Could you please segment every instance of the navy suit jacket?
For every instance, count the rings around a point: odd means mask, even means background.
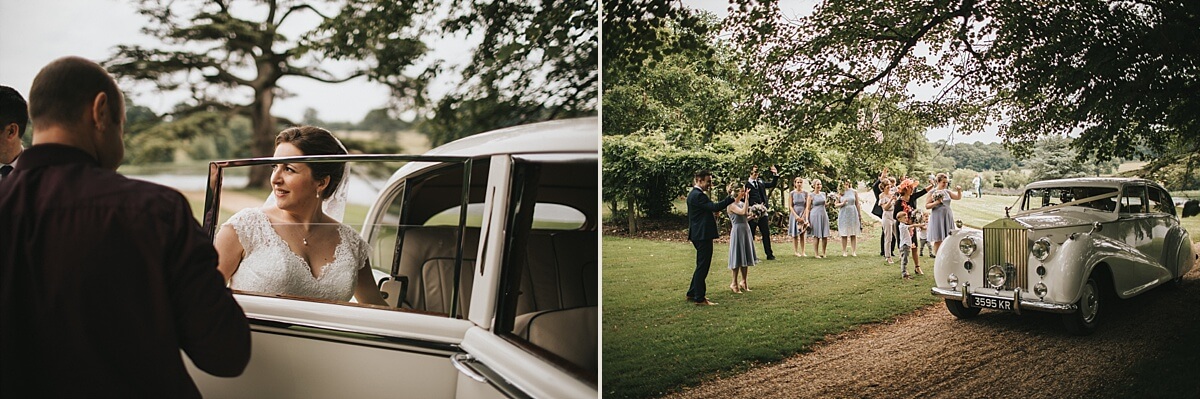
[[[766,189],[775,187],[777,182],[777,176],[772,175],[770,181],[765,182],[761,179],[753,180],[748,180],[748,184],[751,182],[757,183],[757,185],[749,185],[750,190],[749,190],[747,202],[749,205],[762,204],[766,202],[767,195],[766,194]]]
[[[721,201],[716,203],[712,202],[704,192],[697,188],[693,187],[687,198],[687,202],[689,225],[689,240],[694,241],[698,241],[715,239],[719,235],[713,213],[722,209],[733,203],[733,198],[728,197]]]

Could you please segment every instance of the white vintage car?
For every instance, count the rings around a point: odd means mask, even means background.
[[[958,318],[974,317],[984,308],[1015,312],[1034,311],[1060,313],[1068,330],[1075,334],[1089,334],[1094,330],[1114,298],[1130,298],[1162,284],[1180,280],[1193,266],[1195,258],[1188,232],[1180,226],[1174,203],[1166,190],[1150,180],[1121,178],[1081,178],[1035,182],[1027,185],[1017,204],[1005,211],[1010,215],[984,226],[982,230],[962,229],[946,239],[935,261],[933,295],[944,298],[947,309]]]
[[[434,398],[532,397],[537,398],[597,398],[598,373],[598,159],[599,131],[596,117],[533,124],[478,134],[436,148],[421,156],[385,155],[286,157],[287,162],[353,161],[354,165],[404,162],[383,185],[363,221],[345,221],[358,227],[373,250],[370,261],[389,307],[234,291],[246,313],[252,329],[252,357],[243,376],[222,379],[189,369],[204,396],[212,397],[282,398],[385,397]],[[204,224],[210,235],[227,215],[220,207],[224,172],[246,166],[279,163],[283,157],[212,162]]]

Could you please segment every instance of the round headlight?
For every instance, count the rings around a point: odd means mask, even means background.
[[[959,242],[959,248],[961,253],[965,256],[969,257],[976,251],[978,246],[976,241],[974,237],[967,236],[962,238]]]
[[[956,275],[952,273],[950,273],[947,280],[949,286],[953,289],[957,288],[958,284],[958,279]]]
[[[1032,245],[1030,250],[1033,255],[1036,259],[1040,261],[1044,261],[1048,256],[1050,252],[1050,242],[1045,238],[1041,238],[1036,241]]]
[[[1000,288],[1004,285],[1006,278],[1005,272],[1001,266],[997,265],[993,265],[988,268],[987,276],[987,280],[990,285],[994,288]]]
[[[1047,292],[1047,286],[1043,283],[1040,282],[1034,286],[1034,292],[1039,298],[1044,297]]]

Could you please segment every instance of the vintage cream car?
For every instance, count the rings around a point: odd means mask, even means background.
[[[1082,178],[1035,182],[1027,185],[1017,204],[1005,210],[1010,215],[984,226],[982,230],[961,229],[946,239],[935,261],[933,295],[944,298],[948,310],[959,319],[973,317],[985,308],[1019,313],[1029,311],[1060,313],[1068,330],[1075,334],[1089,334],[1094,330],[1114,298],[1130,298],[1167,282],[1178,282],[1193,266],[1195,258],[1188,232],[1180,226],[1175,207],[1169,193],[1156,183],[1142,179],[1114,178]]]
[[[538,398],[597,398],[598,374],[598,159],[599,131],[596,117],[525,125],[474,135],[436,148],[421,156],[391,155],[357,155],[251,159],[211,163],[204,224],[211,234],[228,215],[221,207],[224,173],[245,166],[292,162],[352,162],[378,168],[381,163],[392,172],[363,219],[344,221],[359,229],[372,249],[370,260],[388,307],[237,291],[234,295],[247,314],[252,329],[252,356],[244,375],[224,379],[190,369],[203,394],[209,397],[285,398],[382,397],[437,398],[533,397]]]

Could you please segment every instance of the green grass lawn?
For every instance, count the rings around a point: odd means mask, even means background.
[[[951,206],[956,220],[961,220],[965,226],[979,228],[1000,218],[1004,217],[1005,213],[1004,207],[1013,206],[1018,197],[1014,196],[985,195],[981,198],[974,198],[964,192],[964,199],[952,201]],[[1015,207],[1013,213],[1018,211]]]
[[[931,273],[909,281],[900,279],[899,265],[889,265],[877,256],[878,240],[870,240],[859,248],[859,257],[818,259],[791,257],[790,244],[775,244],[780,260],[761,263],[750,268],[749,282],[752,292],[734,295],[728,288],[731,273],[726,267],[728,245],[716,244],[712,269],[707,280],[708,297],[720,305],[706,308],[689,304],[684,299],[694,266],[695,251],[690,243],[654,241],[606,236],[603,243],[603,359],[604,397],[639,398],[658,396],[721,375],[732,375],[760,363],[777,361],[808,349],[828,335],[839,333],[865,323],[885,321],[938,301],[929,292]],[[830,254],[840,254],[840,242],[830,242]],[[926,273],[932,270],[931,259],[923,258]]]

